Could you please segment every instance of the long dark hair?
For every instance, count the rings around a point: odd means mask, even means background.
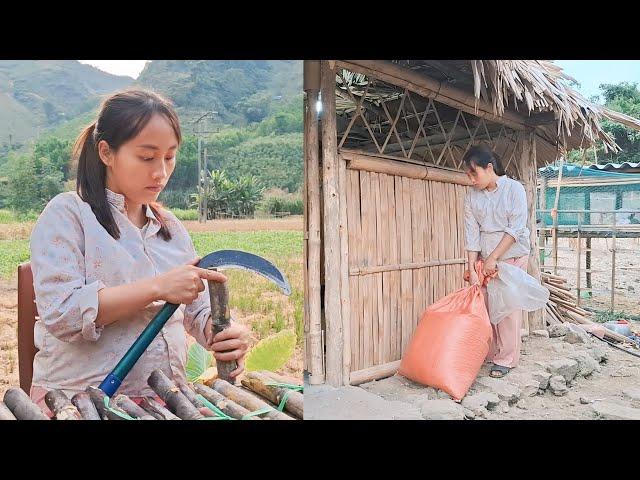
[[[181,142],[181,133],[178,117],[170,101],[151,91],[138,89],[115,93],[104,100],[101,105],[97,120],[85,128],[78,137],[73,148],[73,158],[78,160],[76,189],[79,196],[89,204],[98,221],[113,238],[119,239],[120,232],[111,211],[106,195],[106,167],[99,157],[97,146],[101,140],[105,140],[111,149],[116,151],[125,143],[139,134],[155,113],[163,115],[172,126],[179,143]],[[161,211],[161,203],[155,202],[148,205],[161,225],[159,234],[166,242],[172,238]]]
[[[463,163],[467,169],[474,171],[476,166],[486,169],[490,163],[493,167],[494,171],[498,176],[506,175],[505,174],[500,157],[490,148],[486,145],[480,144],[471,147],[463,157]]]

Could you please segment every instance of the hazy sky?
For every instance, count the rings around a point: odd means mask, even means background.
[[[599,93],[599,85],[603,83],[618,83],[624,81],[640,83],[640,61],[636,60],[556,60],[554,61],[581,84],[579,91],[588,98]],[[120,75],[127,75],[136,79],[144,67],[146,60],[80,60],[80,62],[89,64],[109,73]]]
[[[640,61],[636,60],[555,60],[554,63],[558,64],[569,75],[576,79],[582,85],[578,89],[584,96],[588,98],[594,95],[600,95],[599,85],[604,83],[635,82],[640,83]]]
[[[147,60],[78,60],[81,63],[89,64],[106,72],[116,75],[124,75],[132,77],[136,79],[146,64]]]

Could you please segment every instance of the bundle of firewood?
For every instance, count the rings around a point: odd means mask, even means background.
[[[156,370],[148,377],[148,384],[163,402],[158,401],[152,397],[144,397],[139,404],[124,394],[118,394],[109,399],[100,389],[92,386],[70,398],[61,390],[50,390],[45,397],[45,402],[57,420],[197,420],[212,418],[247,420],[294,420],[303,418],[303,404],[302,383],[267,371],[246,373],[241,386],[236,386],[222,379],[216,379],[209,386],[199,383],[188,383],[176,378],[170,379],[160,370]],[[0,404],[0,420],[45,420],[49,419],[21,388],[9,388]]]
[[[563,277],[543,272],[541,275],[544,286],[549,289],[550,295],[549,300],[545,306],[546,314],[546,320],[549,325],[558,324],[566,322],[585,325],[597,323],[589,318],[594,314],[577,306],[577,297],[571,293],[571,289],[567,285],[567,280]],[[604,337],[609,340],[621,342],[628,342],[628,339],[624,336],[615,332],[605,329]]]

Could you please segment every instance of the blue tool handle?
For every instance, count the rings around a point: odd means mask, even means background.
[[[178,304],[166,303],[142,332],[116,366],[113,370],[103,381],[99,387],[108,397],[112,397],[115,393],[124,379],[150,344],[179,306]]]

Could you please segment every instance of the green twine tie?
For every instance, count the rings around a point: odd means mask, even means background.
[[[109,404],[109,397],[105,396],[104,396],[103,400],[105,408],[111,412],[122,418],[126,420],[139,420],[138,418],[134,418],[123,412],[121,412],[112,408]]]
[[[287,392],[283,396],[277,409],[282,412],[291,393],[296,391],[303,392],[303,386],[292,384],[276,382],[269,382],[264,385],[286,388]]]
[[[261,409],[256,410],[247,414],[242,416],[241,419],[244,420],[248,419],[248,418],[266,413],[267,413],[274,410],[271,406],[268,406]]]
[[[236,420],[235,418],[231,417],[226,414],[200,394],[197,394],[196,397],[208,408],[216,414],[216,417],[204,417],[199,420]]]

